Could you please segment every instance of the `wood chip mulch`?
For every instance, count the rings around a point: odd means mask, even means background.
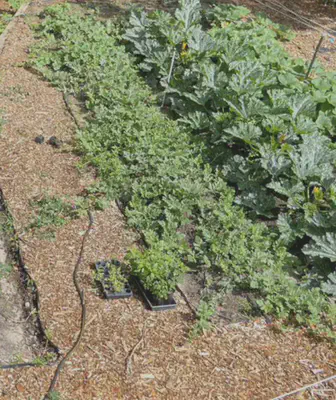
[[[113,203],[106,211],[95,213],[95,227],[89,238],[79,276],[85,295],[87,310],[87,324],[82,343],[61,374],[57,389],[61,392],[63,400],[166,399],[196,400],[267,399],[335,374],[336,360],[334,349],[330,344],[307,338],[300,332],[276,333],[262,321],[232,325],[218,329],[190,343],[188,337],[193,317],[183,299],[177,295],[178,307],[176,311],[164,313],[154,313],[147,310],[138,296],[130,300],[108,301],[101,298],[93,282],[92,265],[95,261],[115,256],[122,259],[127,249],[135,243],[136,236],[127,229],[123,217]],[[31,31],[23,19],[18,19],[0,59],[0,102],[6,122],[0,140],[0,185],[6,197],[18,231],[21,235],[24,259],[38,285],[41,298],[41,317],[55,342],[64,352],[68,350],[75,339],[80,327],[80,306],[72,281],[72,272],[80,249],[82,236],[89,222],[86,217],[74,221],[57,230],[55,241],[47,240],[25,229],[32,217],[31,200],[48,195],[78,195],[94,178],[92,171],[80,172],[77,167],[79,158],[70,151],[76,127],[66,108],[61,94],[42,78],[21,66],[27,58],[27,50],[34,41]],[[54,371],[52,366],[0,372],[0,399],[41,399],[47,390]],[[48,138],[53,135],[68,143],[66,147],[55,149],[48,145],[35,143],[34,138],[41,134]],[[314,395],[335,398],[336,382],[331,382],[323,391]],[[43,4],[34,2],[27,13],[36,13],[42,10]]]

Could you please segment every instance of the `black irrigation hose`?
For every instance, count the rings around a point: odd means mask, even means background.
[[[36,283],[30,274],[29,270],[25,265],[20,248],[18,239],[11,241],[11,245],[10,250],[14,260],[19,268],[20,275],[23,283],[26,290],[30,292],[31,301],[36,312],[36,318],[35,322],[39,340],[52,352],[57,355],[57,360],[45,363],[44,365],[52,366],[56,364],[58,359],[60,356],[60,350],[53,342],[48,339],[42,322],[40,318],[40,298],[38,289]],[[31,362],[0,365],[0,370],[12,369],[28,367],[35,367],[38,365],[32,361]],[[9,220],[11,215],[6,204],[2,189],[0,187],[0,211],[4,213]],[[17,233],[14,228],[14,226],[10,226],[13,231],[13,239],[17,238]]]
[[[80,343],[82,338],[85,326],[86,320],[86,309],[84,295],[84,290],[81,290],[77,278],[77,274],[80,263],[81,264],[84,252],[85,244],[88,236],[94,223],[93,216],[89,209],[88,213],[89,219],[89,225],[83,237],[82,243],[80,251],[73,273],[73,281],[80,299],[81,306],[82,310],[81,321],[81,326],[79,334],[75,342],[71,348],[68,352],[62,359],[59,363],[55,372],[47,393],[44,398],[44,400],[48,400],[55,387],[58,378],[64,365],[67,360],[76,349]]]

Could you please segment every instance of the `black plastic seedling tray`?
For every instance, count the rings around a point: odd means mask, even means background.
[[[106,299],[118,299],[129,298],[133,296],[133,293],[131,288],[128,282],[125,284],[124,290],[120,292],[116,292],[114,291],[112,286],[107,282],[106,281],[108,277],[108,271],[106,267],[107,261],[100,261],[95,264],[96,271],[98,272],[102,271],[103,268],[104,272],[104,278],[100,280],[104,295],[105,295]],[[115,260],[111,260],[107,262],[110,262],[114,264],[118,267],[120,266],[120,262]]]
[[[158,301],[149,291],[145,289],[138,278],[134,277],[134,280],[147,303],[149,307],[152,311],[163,311],[172,310],[176,308],[177,304],[172,296],[165,304],[163,304],[158,302]]]

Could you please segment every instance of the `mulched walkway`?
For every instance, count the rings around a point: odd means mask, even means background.
[[[93,283],[92,264],[97,260],[116,256],[121,259],[130,246],[135,245],[136,235],[128,230],[122,217],[115,204],[103,212],[95,212],[95,227],[89,238],[80,272],[80,284],[84,288],[87,310],[87,325],[81,345],[63,371],[57,388],[62,394],[62,400],[167,399],[264,400],[335,374],[336,360],[334,349],[330,344],[307,338],[302,332],[279,333],[267,326],[264,321],[223,326],[190,343],[187,336],[193,322],[193,317],[183,299],[177,295],[178,309],[167,313],[153,313],[147,310],[138,295],[134,299],[109,302],[100,297]],[[31,71],[22,66],[28,57],[28,49],[34,41],[31,30],[23,19],[18,19],[0,59],[0,73],[1,77],[0,100],[6,122],[0,140],[0,185],[6,197],[22,243],[23,257],[39,287],[41,299],[41,317],[53,340],[63,351],[67,351],[75,339],[80,327],[80,306],[72,281],[72,272],[80,249],[82,236],[89,222],[86,217],[71,222],[58,230],[54,241],[41,238],[38,231],[26,231],[27,224],[31,221],[33,210],[30,202],[46,195],[80,195],[85,187],[95,179],[93,171],[77,169],[79,157],[72,152],[76,126],[66,108],[61,93]],[[52,366],[0,372],[0,399],[40,399],[47,390],[54,371]],[[48,138],[53,135],[68,143],[58,150],[46,144],[35,144],[34,138],[41,134]],[[36,14],[43,9],[44,3],[35,2],[28,9],[28,14]],[[336,384],[332,382],[324,394],[335,399]],[[130,351],[142,339],[141,344],[136,348],[127,372],[126,364]]]

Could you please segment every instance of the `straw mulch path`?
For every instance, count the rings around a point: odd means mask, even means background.
[[[126,229],[124,220],[116,207],[112,205],[105,212],[95,212],[95,227],[89,238],[80,270],[81,285],[85,290],[87,310],[87,327],[80,347],[62,372],[57,388],[62,394],[62,400],[167,399],[185,400],[222,399],[266,399],[334,374],[336,366],[335,353],[329,344],[308,339],[301,333],[275,333],[262,322],[223,327],[189,344],[188,333],[192,325],[192,316],[183,300],[177,295],[178,310],[166,313],[150,313],[138,297],[129,300],[106,301],[101,298],[94,287],[92,275],[92,262],[115,255],[121,258],[136,239],[134,234]],[[63,351],[67,351],[76,337],[80,324],[80,312],[79,301],[72,282],[72,273],[80,248],[82,236],[89,222],[86,217],[76,220],[57,230],[56,241],[49,241],[25,229],[32,217],[31,201],[46,195],[78,195],[94,178],[92,172],[81,173],[76,167],[80,158],[69,151],[74,137],[75,126],[65,107],[61,94],[38,76],[22,67],[22,63],[27,59],[27,50],[33,42],[32,33],[24,20],[20,19],[12,31],[0,60],[0,102],[7,122],[0,139],[0,185],[6,197],[21,239],[24,259],[38,285],[41,298],[41,317],[55,342]],[[48,387],[54,371],[52,367],[0,371],[0,399],[41,399]],[[54,135],[68,143],[58,151],[46,144],[38,145],[32,140],[40,133],[47,138]],[[34,3],[27,12],[37,12],[44,6]],[[127,369],[127,357],[138,343]],[[333,384],[325,394],[335,394]]]

